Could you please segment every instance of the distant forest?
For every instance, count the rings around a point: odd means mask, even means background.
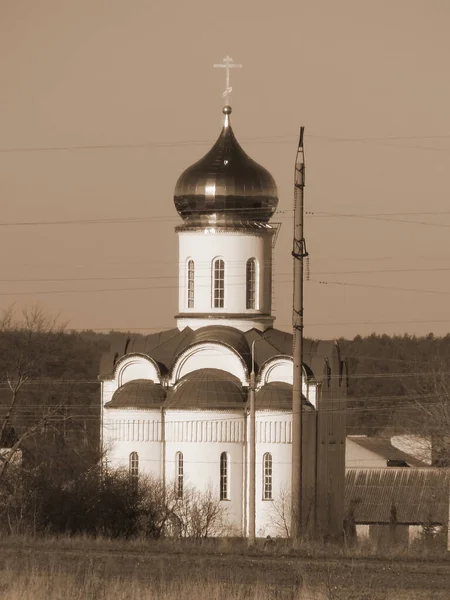
[[[373,335],[365,337],[358,336],[351,340],[339,339],[342,356],[347,360],[349,376],[347,421],[349,433],[375,435],[381,433],[398,433],[406,431],[420,431],[421,421],[416,410],[417,404],[427,397],[439,378],[439,386],[447,388],[450,360],[450,335],[435,338],[432,333],[425,337]],[[99,333],[93,331],[65,332],[58,340],[57,347],[53,349],[51,359],[47,361],[45,377],[70,382],[72,403],[77,407],[80,417],[86,416],[88,420],[86,424],[93,436],[97,430],[100,404],[100,383],[98,379],[100,357],[109,347],[112,340],[127,336],[119,332]],[[0,365],[8,351],[6,341],[0,331]]]

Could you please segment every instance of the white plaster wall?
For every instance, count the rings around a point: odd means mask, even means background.
[[[368,540],[370,536],[370,526],[366,524],[357,524],[356,527],[356,535],[358,540]]]
[[[201,343],[187,349],[177,360],[173,368],[170,380],[171,386],[182,377],[191,372],[208,368],[211,368],[223,370],[235,376],[244,384],[247,382],[247,370],[239,356],[231,349],[223,345],[216,343]]]
[[[269,535],[274,537],[284,535],[283,531],[277,523],[279,513],[284,503],[288,515],[290,499],[292,447],[291,428],[292,416],[288,413],[278,413],[271,411],[258,411],[256,415],[256,479],[255,483],[256,493],[256,536],[265,537]],[[272,454],[273,476],[273,500],[263,500],[263,455],[268,452]]]
[[[112,396],[117,389],[117,381],[114,379],[110,380],[104,380],[101,387],[102,391],[102,407],[108,402],[112,400]]]
[[[103,413],[103,448],[106,452],[107,464],[112,468],[128,468],[130,452],[137,452],[139,456],[139,473],[151,475],[160,478],[162,474],[161,467],[161,410],[147,411],[129,409],[105,409]]]
[[[185,317],[177,319],[177,327],[181,330],[189,326],[193,331],[206,325],[211,326],[215,326],[219,325],[233,327],[244,332],[254,329],[261,331],[265,331],[267,328],[272,327],[275,317],[252,319],[246,319],[214,318],[214,316],[209,315],[207,319],[203,318]]]
[[[220,456],[222,452],[227,452],[229,456],[229,500],[222,501],[226,507],[228,521],[238,535],[243,533],[244,453],[244,417],[243,412],[175,411],[166,411],[166,443],[165,458],[167,483],[174,481],[176,465],[175,461],[177,452],[183,452],[184,474],[184,485],[193,487],[202,492],[210,489],[219,500],[220,470]]]
[[[347,437],[346,440],[346,447],[345,464],[346,468],[371,468],[386,467],[386,458],[379,455],[358,445],[358,444]]]
[[[207,313],[211,315],[232,313],[265,314],[271,313],[272,281],[272,230],[255,230],[217,231],[213,228],[199,231],[179,231],[179,312],[185,314]],[[214,308],[212,300],[212,267],[214,259],[220,257],[225,261],[225,308]],[[246,306],[246,263],[249,258],[256,258],[258,266],[259,293],[257,299],[257,308],[248,310]],[[195,264],[194,280],[195,288],[194,308],[187,308],[187,263],[191,258]]]

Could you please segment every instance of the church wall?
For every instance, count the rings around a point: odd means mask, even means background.
[[[256,518],[256,533],[258,537],[273,536],[282,536],[284,533],[279,514],[284,510],[289,515],[291,475],[292,445],[291,415],[287,413],[277,413],[273,411],[261,411],[256,414]],[[264,499],[264,456],[267,452],[272,455],[272,499]]]
[[[112,397],[117,388],[117,383],[113,380],[104,380],[102,383],[102,406],[103,406],[108,402],[112,400]]]
[[[248,230],[222,231],[211,229],[179,232],[179,312],[185,315],[190,313],[194,318],[196,313],[208,314],[208,320],[216,314],[271,314],[272,284],[272,240],[273,230]],[[212,271],[213,261],[217,258],[223,259],[225,264],[225,299],[223,308],[213,308],[212,303]],[[258,289],[256,309],[246,309],[246,261],[251,258],[257,258],[257,275]],[[195,287],[194,300],[194,308],[187,308],[187,263],[191,258],[195,265],[194,283]],[[183,319],[183,326],[195,326],[195,321]]]
[[[211,490],[216,498],[220,498],[220,455],[225,451],[228,456],[229,470],[228,474],[229,492],[228,499],[222,501],[227,508],[227,520],[237,534],[241,534],[243,526],[243,509],[244,479],[243,475],[244,453],[244,419],[243,412],[175,411],[166,411],[166,440],[165,459],[167,483],[174,481],[176,473],[176,453],[183,452],[184,480],[185,488],[190,486],[201,492]]]
[[[161,411],[149,411],[106,409],[104,413],[103,432],[103,448],[107,451],[108,465],[113,468],[129,468],[129,457],[132,452],[137,452],[139,459],[139,473],[151,475],[158,478],[161,476]]]

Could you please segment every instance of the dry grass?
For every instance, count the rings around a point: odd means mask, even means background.
[[[278,545],[249,549],[239,541],[219,540],[200,543],[165,540],[160,542],[137,540],[124,541],[78,537],[11,538],[0,541],[0,598],[15,600],[104,600],[112,598],[122,600],[378,600],[440,600],[448,597],[450,578],[446,564],[422,561],[408,567],[408,558],[402,555],[400,560],[369,562],[358,566],[356,562],[342,556],[351,549],[305,544],[294,553],[288,546]],[[317,559],[330,553],[334,553],[334,558]],[[316,555],[309,561],[307,556]]]

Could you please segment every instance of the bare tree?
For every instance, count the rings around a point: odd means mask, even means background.
[[[410,386],[411,395],[414,399],[414,409],[409,420],[411,424],[411,430],[418,434],[416,444],[419,454],[418,458],[425,459],[429,458],[429,450],[431,444],[431,463],[436,466],[450,466],[450,367],[441,357],[435,357],[427,367],[416,369],[416,377],[414,377],[414,384]]]
[[[291,499],[290,492],[286,486],[280,489],[278,494],[271,504],[271,514],[272,524],[277,535],[281,537],[290,537],[291,510]]]
[[[167,530],[170,535],[186,538],[199,538],[218,537],[233,534],[233,530],[228,520],[228,513],[226,505],[218,499],[210,488],[203,492],[191,487],[185,487],[182,498],[178,497],[174,486],[169,485],[166,494],[166,510],[168,526]]]
[[[65,331],[65,325],[58,322],[57,318],[48,318],[37,305],[23,310],[19,317],[12,307],[5,311],[0,320],[0,398],[1,402],[0,425],[0,444],[2,448],[0,455],[0,481],[8,466],[17,456],[22,449],[25,442],[44,430],[54,428],[56,423],[65,417],[61,409],[62,401],[48,403],[50,388],[53,384],[50,376],[52,367],[57,359],[56,352],[60,339]],[[22,396],[27,396],[26,401],[21,402]]]

